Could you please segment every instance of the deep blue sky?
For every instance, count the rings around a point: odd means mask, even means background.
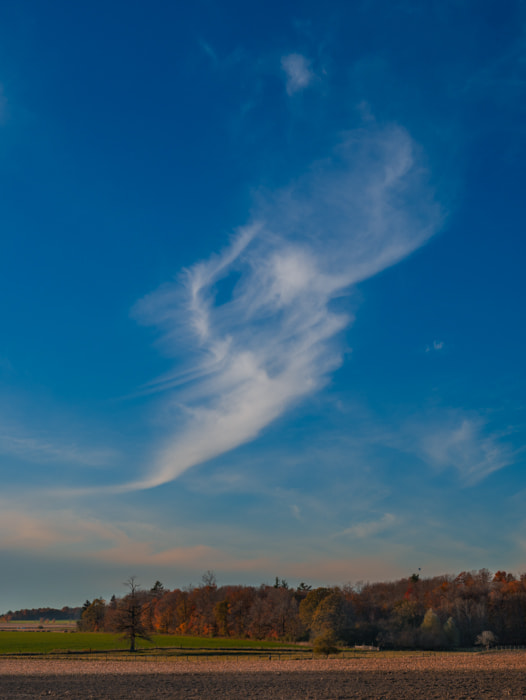
[[[399,577],[421,568],[424,575],[484,567],[520,571],[526,568],[524,363],[525,323],[526,8],[523,2],[371,0],[312,2],[83,3],[22,1],[0,7],[0,467],[3,481],[0,499],[0,611],[23,606],[69,604],[119,591],[130,574],[147,586],[160,578],[168,588],[198,582],[204,570],[213,569],[220,583],[259,583],[279,577],[316,584]]]

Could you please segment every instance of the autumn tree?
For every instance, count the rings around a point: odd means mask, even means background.
[[[225,592],[224,600],[227,600],[227,607],[226,623],[228,635],[236,637],[243,637],[250,636],[250,626],[252,619],[252,608],[259,594],[254,587],[242,586],[230,586]]]
[[[306,630],[310,631],[312,624],[312,620],[318,606],[321,601],[330,594],[330,588],[319,587],[308,592],[306,596],[301,602],[299,608],[299,613],[300,619]]]
[[[493,630],[500,640],[507,644],[522,645],[526,644],[526,577],[521,576],[519,580],[512,574],[501,571],[497,571],[491,584],[491,591],[489,597],[489,621],[488,628]]]
[[[312,617],[311,626],[311,632],[316,637],[331,631],[337,639],[346,640],[349,638],[353,622],[353,613],[352,606],[339,589],[334,589],[320,601]]]
[[[281,586],[278,588],[267,589],[267,598],[268,620],[271,630],[269,636],[280,639],[296,640],[301,633],[301,627],[298,617],[298,604],[293,592],[286,586]]]
[[[162,583],[158,579],[149,591],[147,595],[147,602],[144,606],[143,615],[147,620],[147,626],[150,630],[154,628],[155,624],[155,614],[157,603],[163,596],[166,591]]]
[[[450,616],[447,620],[443,627],[443,629],[446,639],[447,645],[452,648],[459,646],[460,637],[458,629],[455,622],[454,618]]]
[[[77,624],[79,631],[99,631],[104,629],[104,625],[106,610],[106,602],[101,598],[96,598],[93,602],[88,605],[84,605],[81,617]]]
[[[430,609],[429,607],[420,626],[420,635],[419,646],[428,649],[436,649],[443,648],[446,644],[447,640],[445,632],[438,616],[431,607]]]
[[[229,605],[227,600],[221,600],[215,604],[214,609],[214,615],[217,631],[219,635],[224,637],[228,636],[228,619]]]

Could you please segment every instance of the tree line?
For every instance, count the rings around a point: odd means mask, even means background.
[[[205,573],[201,585],[184,589],[167,590],[158,580],[150,590],[141,589],[132,577],[128,582],[129,592],[120,599],[113,595],[109,603],[100,598],[84,603],[78,625],[81,630],[121,632],[134,643],[135,637],[147,637],[153,633],[294,641],[310,640],[325,648],[341,643],[352,645],[376,645],[387,648],[451,649],[479,644],[526,645],[526,573],[519,576],[500,570],[493,574],[485,569],[457,574],[423,578],[417,574],[391,582],[362,583],[340,587],[312,587],[303,583],[295,588],[277,577],[274,585],[248,586],[236,585],[218,586],[212,572]]]
[[[9,610],[8,612],[0,616],[0,622],[8,622],[12,620],[23,621],[31,621],[52,620],[56,621],[79,620],[82,612],[82,607],[73,607],[65,606],[59,609],[48,607],[25,609],[14,611]]]

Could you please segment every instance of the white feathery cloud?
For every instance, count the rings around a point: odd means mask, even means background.
[[[351,132],[328,159],[314,164],[307,174],[282,191],[260,194],[253,220],[239,230],[223,252],[184,271],[176,283],[164,285],[137,303],[132,314],[142,323],[158,326],[165,349],[176,357],[178,370],[151,383],[149,390],[167,392],[166,410],[173,423],[173,433],[158,453],[152,469],[141,481],[123,486],[123,490],[152,487],[171,481],[193,466],[202,463],[256,438],[262,430],[304,397],[322,388],[342,361],[339,335],[351,322],[351,316],[334,308],[334,300],[349,293],[351,286],[400,261],[426,242],[440,224],[441,214],[426,181],[415,144],[404,129],[394,126],[382,129],[372,126]]]
[[[286,89],[289,96],[306,88],[311,82],[314,77],[314,73],[310,69],[310,61],[301,54],[294,53],[282,57],[281,62],[281,66],[286,75]]]
[[[417,444],[417,450],[423,458],[434,466],[441,469],[451,467],[457,470],[462,480],[468,485],[472,485],[482,480],[491,474],[513,463],[514,455],[508,446],[500,442],[498,434],[488,434],[485,421],[482,417],[463,415],[452,415],[448,420],[437,425],[426,425]]]
[[[397,519],[392,513],[385,513],[379,520],[357,523],[337,534],[348,536],[357,539],[361,539],[373,537],[393,527],[397,523]]]

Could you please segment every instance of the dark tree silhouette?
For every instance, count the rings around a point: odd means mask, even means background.
[[[148,628],[143,619],[144,607],[148,602],[148,594],[141,590],[135,580],[135,576],[131,576],[124,584],[129,588],[129,593],[123,597],[119,603],[116,613],[115,624],[117,631],[122,632],[123,638],[129,640],[130,652],[136,652],[135,643],[137,638],[144,639],[150,641],[150,637]]]

